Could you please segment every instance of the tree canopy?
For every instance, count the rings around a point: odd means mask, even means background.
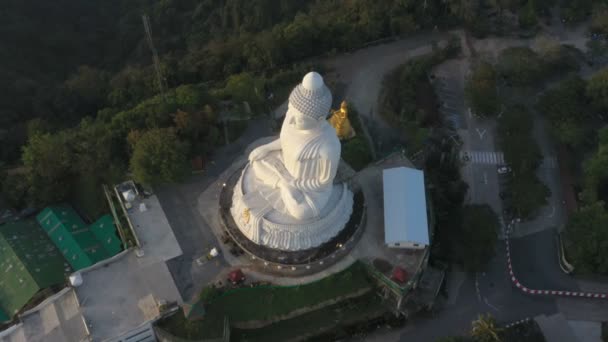
[[[608,255],[606,252],[608,249],[608,213],[605,209],[602,203],[598,202],[582,208],[573,214],[568,223],[566,231],[570,244],[568,248],[569,256],[573,263],[576,269],[582,273],[591,273],[608,275]]]
[[[502,51],[498,59],[497,69],[500,75],[506,78],[515,85],[526,85],[533,84],[542,79],[544,74],[543,63],[537,54],[529,48],[525,47],[512,47]]]
[[[589,158],[583,165],[584,173],[584,198],[588,203],[592,203],[598,200],[604,200],[608,204],[608,192],[605,191],[608,184],[608,127],[605,127],[599,131],[598,138],[598,145],[596,153]]]
[[[547,90],[540,98],[537,105],[538,110],[546,117],[550,125],[551,132],[556,139],[565,144],[575,147],[580,145],[584,142],[591,127],[587,126],[591,110],[587,104],[586,92],[586,82],[578,76],[573,76],[561,82],[557,87]]]
[[[497,81],[497,75],[492,65],[488,63],[483,62],[478,65],[474,69],[470,79],[467,83],[465,90],[465,93],[473,111],[478,115],[485,116],[492,116],[498,113],[500,102],[498,96],[496,81]]]
[[[136,142],[130,162],[130,167],[136,180],[144,184],[151,185],[180,181],[187,175],[190,169],[189,160],[187,159],[188,151],[188,146],[179,140],[173,129],[163,129],[158,128],[151,129],[143,133]]]
[[[608,68],[604,68],[593,75],[588,82],[587,89],[587,94],[591,99],[594,106],[599,109],[604,110],[608,109]]]
[[[546,204],[550,193],[549,189],[539,180],[536,174],[536,169],[540,166],[543,157],[539,146],[532,134],[533,124],[533,118],[530,112],[523,105],[516,105],[507,108],[498,122],[498,143],[504,154],[505,162],[513,169],[507,185],[511,196],[505,201],[514,212],[523,217],[531,217],[535,215],[539,208]]]

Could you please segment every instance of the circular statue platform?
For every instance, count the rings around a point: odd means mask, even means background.
[[[352,214],[344,229],[331,239],[317,247],[298,251],[285,251],[258,245],[247,238],[240,230],[234,221],[230,211],[234,187],[238,181],[244,167],[240,167],[228,179],[220,194],[220,220],[224,229],[233,240],[240,247],[254,259],[259,261],[259,270],[266,273],[299,275],[315,273],[330,266],[345,256],[355,245],[363,230],[365,219],[365,202],[362,190],[354,193],[354,201]]]

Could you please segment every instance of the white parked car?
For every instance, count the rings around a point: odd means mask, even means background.
[[[506,174],[511,172],[512,171],[510,167],[506,166],[502,165],[504,166],[499,166],[497,169],[498,174]]]

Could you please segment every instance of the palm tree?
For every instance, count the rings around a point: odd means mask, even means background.
[[[501,340],[499,334],[504,330],[496,326],[496,322],[494,318],[489,314],[485,315],[480,315],[478,319],[472,322],[472,326],[471,335],[476,341],[483,342],[500,342]]]

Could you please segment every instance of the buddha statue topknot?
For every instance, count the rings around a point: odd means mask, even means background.
[[[345,226],[352,212],[353,194],[345,184],[333,184],[340,162],[341,146],[335,130],[326,120],[332,104],[332,95],[319,74],[311,71],[303,78],[302,83],[296,86],[291,93],[287,110],[279,138],[256,148],[249,155],[249,161],[234,189],[231,213],[237,225],[243,234],[255,243],[279,250],[295,251],[316,247],[336,236]]]

